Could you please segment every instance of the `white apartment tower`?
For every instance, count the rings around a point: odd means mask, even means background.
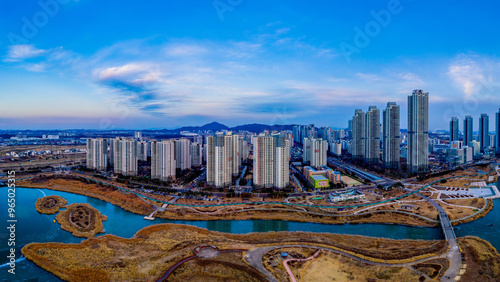
[[[239,135],[233,135],[230,131],[225,133],[218,133],[214,136],[206,136],[206,149],[207,171],[207,184],[216,186],[217,187],[221,187],[229,185],[232,183],[232,176],[238,174],[239,166],[235,166],[233,163],[233,159],[235,156],[235,146],[233,146],[233,141],[240,139],[233,137]]]
[[[327,165],[327,158],[328,144],[327,140],[323,140],[322,138],[305,138],[303,142],[303,161],[305,162],[309,161],[311,166],[315,167]]]
[[[282,134],[264,135],[254,136],[253,142],[254,146],[254,156],[253,181],[256,186],[271,188],[269,187],[284,188],[289,185],[289,172],[290,150],[291,142]]]
[[[137,155],[137,150],[138,144],[136,140],[132,138],[117,138],[111,140],[111,156],[113,168],[116,174],[121,174],[129,176],[133,176],[137,175],[137,164],[138,160]]]
[[[86,144],[87,153],[86,156],[86,164],[88,169],[92,169],[104,171],[107,169],[107,155],[108,157],[107,150],[108,152],[107,145],[107,139],[100,138],[92,139],[88,138]]]
[[[151,179],[158,179],[162,181],[167,181],[170,179],[175,179],[176,175],[176,166],[177,166],[175,158],[175,140],[164,140],[160,142],[156,141],[152,141],[151,146]]]

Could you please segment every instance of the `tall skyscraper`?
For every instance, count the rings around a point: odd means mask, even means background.
[[[496,149],[495,151],[497,156],[500,155],[500,108],[499,111],[495,114],[496,116],[496,126],[495,124],[496,132]]]
[[[191,157],[190,153],[191,147],[191,142],[189,139],[185,138],[182,138],[175,140],[175,152],[176,168],[183,170],[191,169]]]
[[[285,188],[289,183],[289,172],[290,150],[290,141],[282,134],[266,135],[262,134],[258,136],[255,136],[253,141],[254,147],[254,155],[253,180],[254,184],[260,187],[268,187]]]
[[[175,179],[176,175],[176,166],[177,166],[175,158],[175,140],[164,140],[160,142],[156,141],[152,141],[151,146],[151,179],[158,179],[163,181],[167,181],[170,179]]]
[[[214,185],[217,187],[221,187],[229,185],[232,183],[232,176],[238,174],[238,168],[233,167],[233,158],[235,155],[233,143],[234,136],[230,131],[225,133],[218,133],[214,136],[207,136],[206,139],[207,179],[207,183],[210,185]]]
[[[107,143],[107,139],[98,138],[94,139],[88,138],[86,144],[86,151],[87,149],[86,158],[86,164],[88,169],[92,169],[104,171],[107,169],[107,158],[108,154]]]
[[[366,130],[365,137],[365,162],[369,164],[378,164],[380,157],[380,138],[381,134],[380,129],[380,110],[375,107],[377,106],[370,106],[366,113],[365,132]]]
[[[351,150],[353,159],[358,160],[364,160],[365,152],[366,132],[365,128],[366,118],[366,114],[360,109],[356,109],[352,121],[352,146]]]
[[[421,90],[414,90],[412,94],[408,96],[408,147],[407,168],[409,172],[414,173],[424,172],[428,170],[428,103],[429,93]]]
[[[401,141],[400,136],[400,106],[393,102],[389,102],[386,108],[383,112],[383,162],[385,167],[395,169],[399,168],[400,152],[400,145]]]
[[[450,123],[450,142],[459,140],[459,121],[457,117],[452,117]]]
[[[242,158],[240,150],[241,150],[241,139],[239,135],[238,134],[234,134],[233,136],[232,134],[232,147],[233,145],[232,154],[232,166],[233,166],[232,170],[233,176],[237,176],[239,172],[239,169],[241,165],[241,162]]]
[[[483,154],[487,148],[490,146],[489,127],[489,117],[487,114],[483,113],[480,117],[479,122],[479,134],[480,150]]]
[[[110,140],[112,150],[110,151],[112,152],[111,156],[113,165],[113,169],[116,174],[121,174],[129,176],[133,176],[137,175],[137,164],[138,160],[137,155],[137,150],[138,144],[136,140],[132,138],[122,138],[118,137]]]
[[[464,122],[464,146],[470,146],[470,144],[473,140],[473,120],[472,116],[466,116]]]

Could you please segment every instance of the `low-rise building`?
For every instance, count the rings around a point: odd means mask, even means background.
[[[303,173],[306,178],[306,179],[310,179],[311,176],[315,175],[319,175],[323,176],[328,179],[331,183],[335,184],[340,182],[341,180],[341,173],[337,171],[335,171],[330,168],[326,166],[321,166],[316,169],[310,166],[305,166],[303,169]]]
[[[329,194],[329,199],[331,202],[335,202],[351,200],[360,200],[365,199],[365,194],[357,190],[350,189],[342,192],[334,192]]]
[[[309,178],[310,183],[314,186],[315,189],[324,188],[328,188],[329,186],[329,179],[322,175],[311,175]]]

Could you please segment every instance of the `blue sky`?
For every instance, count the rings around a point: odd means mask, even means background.
[[[491,1],[479,5],[464,1],[349,1],[262,1],[258,0],[152,1],[42,0],[19,4],[4,0],[0,5],[0,129],[101,128],[170,128],[185,125],[199,125],[216,120],[230,126],[255,122],[267,124],[313,123],[319,126],[346,127],[356,108],[367,109],[371,104],[383,109],[389,101],[395,101],[402,106],[402,128],[406,128],[407,98],[414,88],[430,92],[430,129],[447,128],[451,116],[474,115],[476,126],[482,111],[493,116],[500,106],[500,45],[498,9],[500,5]]]

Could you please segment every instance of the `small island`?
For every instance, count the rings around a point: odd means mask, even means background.
[[[65,206],[68,202],[63,198],[59,196],[55,195],[52,196],[48,196],[41,198],[39,198],[35,204],[35,206],[38,212],[44,214],[54,214],[58,212],[60,208]]]
[[[106,216],[101,215],[99,211],[88,204],[70,204],[66,210],[62,211],[57,215],[56,219],[61,226],[61,228],[72,233],[75,236],[88,238],[93,236],[98,233],[103,231],[103,226],[102,221],[108,220]]]

